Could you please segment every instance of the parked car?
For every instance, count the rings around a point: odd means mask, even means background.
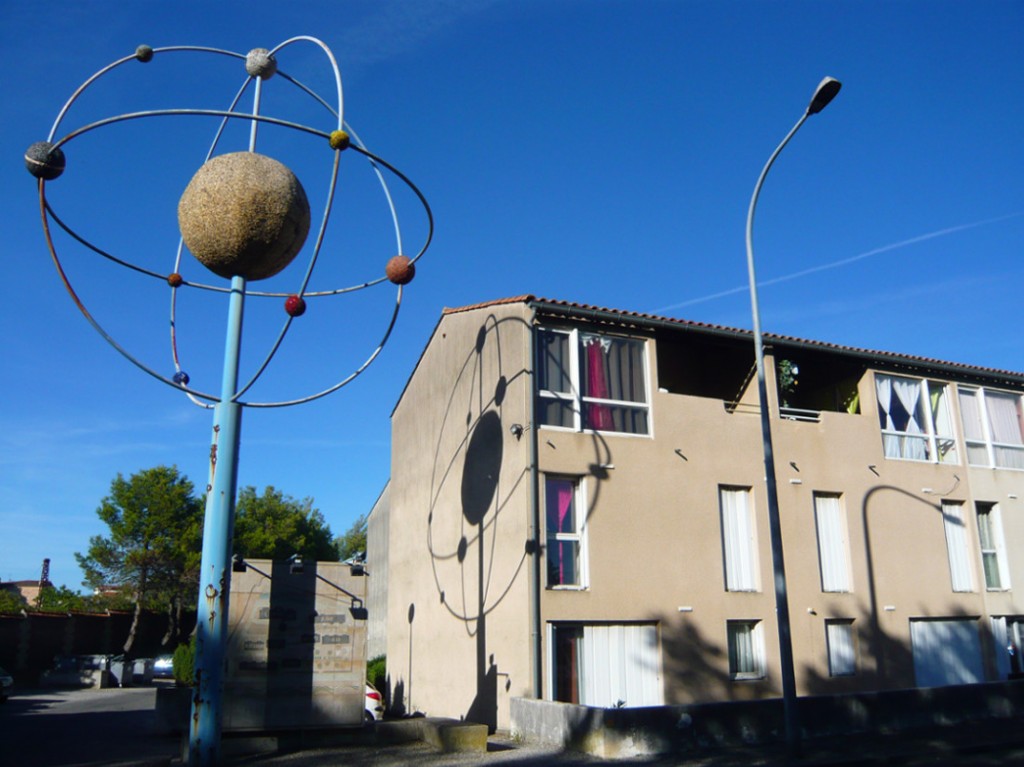
[[[0,702],[5,702],[13,690],[13,678],[7,671],[0,667]]]
[[[365,687],[365,717],[366,721],[375,721],[381,719],[384,712],[383,699],[381,694],[371,685],[368,682]]]
[[[153,677],[166,679],[173,678],[173,656],[168,654],[158,656],[154,661],[153,666]]]

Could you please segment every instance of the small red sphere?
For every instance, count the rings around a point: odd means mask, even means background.
[[[415,275],[415,266],[410,258],[404,255],[398,255],[393,257],[388,261],[385,271],[387,278],[393,283],[397,285],[405,285],[412,281]]]
[[[180,273],[171,273],[167,278],[168,284],[172,287],[178,287],[183,284],[184,280]]]
[[[285,302],[285,310],[290,317],[298,317],[304,314],[306,310],[306,303],[302,297],[297,295],[290,295]]]

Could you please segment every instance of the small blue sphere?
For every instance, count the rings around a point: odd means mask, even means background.
[[[187,386],[190,380],[190,378],[186,372],[179,370],[173,375],[173,379],[174,383],[184,386]]]

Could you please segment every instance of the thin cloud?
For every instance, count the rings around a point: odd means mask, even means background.
[[[1024,210],[1001,216],[939,230],[889,244],[847,258],[801,270],[793,273],[758,282],[759,288],[790,281],[816,273],[846,266],[864,259],[911,245],[971,229],[999,222],[1024,215]],[[653,313],[660,313],[749,291],[749,286],[745,285],[655,309]]]

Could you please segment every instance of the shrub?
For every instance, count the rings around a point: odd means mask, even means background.
[[[174,679],[179,686],[192,686],[194,682],[194,670],[196,639],[194,633],[188,643],[180,644],[173,653],[172,660],[172,671]]]
[[[386,655],[380,655],[370,659],[367,663],[367,682],[380,691],[384,692],[386,685]]]

